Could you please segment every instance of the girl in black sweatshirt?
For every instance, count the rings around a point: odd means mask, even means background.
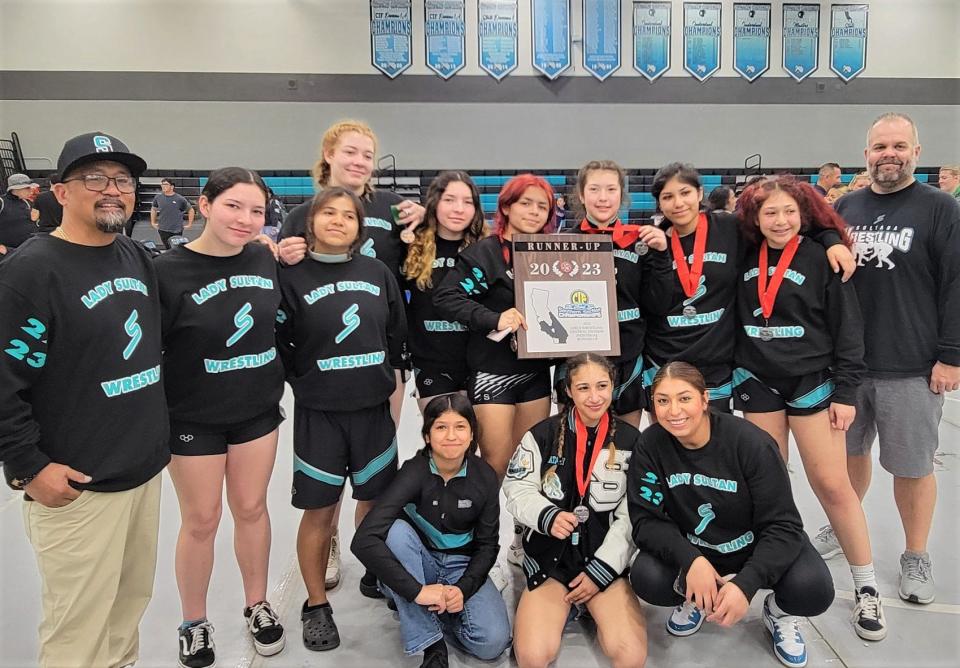
[[[406,327],[402,297],[392,273],[383,264],[358,252],[363,243],[363,207],[356,195],[343,188],[327,188],[313,199],[306,236],[311,250],[309,259],[280,271],[282,298],[277,330],[278,345],[295,398],[293,506],[304,509],[298,536],[298,556],[308,595],[301,614],[304,644],[311,650],[329,650],[339,645],[339,636],[325,592],[325,573],[336,511],[346,478],[350,474],[359,521],[369,511],[375,498],[390,484],[396,472],[396,428],[389,409],[389,398],[395,387],[394,369],[402,364]],[[361,593],[377,596],[375,579],[368,573],[361,581]]]
[[[658,423],[643,432],[633,453],[628,474],[628,500],[634,540],[640,550],[629,574],[635,593],[650,604],[676,607],[667,624],[667,631],[678,637],[694,634],[705,620],[732,627],[746,615],[751,600],[758,589],[774,589],[764,600],[763,619],[772,636],[774,653],[785,666],[804,666],[807,652],[794,615],[807,616],[822,614],[833,601],[834,591],[829,571],[803,532],[801,519],[791,495],[789,478],[773,439],[762,430],[733,415],[710,411],[705,379],[696,368],[684,362],[672,362],[660,368],[651,386]]]
[[[855,393],[864,369],[863,323],[853,283],[843,283],[830,269],[822,247],[805,236],[813,226],[836,229],[846,237],[845,223],[808,184],[786,176],[757,182],[746,189],[739,199],[745,235],[757,241],[758,248],[750,253],[741,269],[737,301],[740,327],[737,335],[734,404],[750,420],[774,436],[785,459],[788,446],[788,430],[793,432],[809,482],[824,509],[850,565],[857,594],[852,622],[860,638],[880,641],[887,633],[873,565],[868,531],[861,503],[847,476],[845,434],[855,418]]]
[[[453,267],[460,252],[481,239],[484,231],[484,223],[478,190],[469,175],[460,171],[446,171],[434,178],[427,191],[425,222],[416,229],[414,241],[409,245],[404,266],[404,273],[410,293],[407,314],[409,330],[408,344],[414,371],[421,412],[433,397],[453,392],[465,393],[468,371],[466,362],[469,331],[463,323],[442,319],[433,303],[432,296],[435,288]]]
[[[435,668],[447,665],[447,649],[442,636],[448,629],[470,654],[486,661],[498,657],[510,643],[511,630],[504,601],[488,575],[497,558],[499,525],[499,490],[495,472],[476,455],[477,419],[466,397],[455,393],[433,398],[425,406],[422,433],[426,446],[407,462],[357,530],[350,549],[376,575],[398,611],[405,654],[424,652],[423,666]]]
[[[175,563],[183,616],[180,632],[180,664],[198,668],[214,664],[213,627],[206,619],[207,590],[213,566],[214,546],[224,484],[234,520],[238,561],[244,585],[246,621],[258,653],[269,656],[282,650],[286,640],[277,615],[265,601],[271,532],[266,497],[276,454],[284,371],[276,350],[274,327],[280,296],[275,259],[268,248],[250,241],[259,234],[264,222],[267,188],[257,173],[231,166],[212,172],[197,203],[206,223],[199,239],[166,252],[154,262],[158,274],[164,348],[163,379],[170,412],[170,473],[180,501],[181,521]]]
[[[515,308],[512,242],[513,234],[535,234],[551,230],[554,219],[553,189],[543,178],[530,174],[521,174],[509,180],[500,192],[497,205],[495,234],[463,250],[454,266],[434,292],[433,299],[438,313],[445,319],[462,323],[470,330],[467,352],[467,363],[470,373],[467,390],[480,424],[480,453],[502,479],[516,444],[527,430],[549,414],[550,402],[549,360],[533,359],[519,360],[516,355],[514,333],[527,326],[526,317]],[[488,336],[494,332],[502,335],[495,339]]]
[[[643,387],[643,355],[647,318],[640,306],[642,289],[652,278],[651,274],[657,273],[663,283],[670,272],[665,234],[653,225],[624,225],[617,216],[624,200],[628,199],[626,171],[615,162],[607,160],[589,162],[580,169],[577,178],[577,191],[585,216],[578,226],[568,231],[581,234],[606,234],[611,236],[616,276],[616,291],[620,349],[620,355],[611,359],[617,370],[617,386],[614,392],[614,409],[619,417],[639,428],[643,408],[648,408]],[[667,292],[661,289],[654,292],[662,295]],[[562,392],[558,389],[558,397],[562,397]]]

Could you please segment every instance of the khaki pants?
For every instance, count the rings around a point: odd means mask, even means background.
[[[40,626],[40,665],[44,668],[114,668],[131,664],[138,659],[139,623],[152,594],[156,566],[161,478],[161,474],[137,488],[121,492],[105,493],[85,491],[71,503],[61,508],[48,508],[34,501],[24,502],[24,518],[27,535],[35,551],[42,581],[43,619]]]

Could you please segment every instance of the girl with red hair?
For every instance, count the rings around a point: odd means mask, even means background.
[[[550,360],[518,360],[516,354],[514,333],[527,327],[526,317],[515,308],[512,245],[513,235],[551,232],[555,222],[555,201],[553,189],[543,177],[527,173],[515,176],[506,183],[499,194],[494,224],[494,234],[464,249],[459,255],[454,268],[448,272],[434,293],[434,303],[442,317],[460,322],[468,327],[471,333],[467,352],[467,363],[470,374],[467,385],[468,396],[475,409],[480,427],[479,446],[483,459],[492,466],[502,481],[516,445],[527,430],[548,416],[550,408]],[[493,338],[487,334],[505,331],[510,335]]]
[[[850,244],[843,220],[807,183],[785,176],[765,179],[748,187],[738,200],[745,237],[756,242],[743,265],[736,292],[739,323],[733,376],[735,408],[743,411],[745,418],[773,436],[786,459],[789,431],[793,432],[809,482],[825,511],[851,567],[856,594],[853,622],[857,635],[868,640],[881,640],[887,633],[872,560],[870,542],[863,510],[846,472],[845,433],[855,418],[855,391],[865,370],[862,317],[853,284],[845,284],[830,269],[823,247],[805,236],[813,228],[834,230]]]

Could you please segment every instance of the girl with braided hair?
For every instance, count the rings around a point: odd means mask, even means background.
[[[616,378],[613,365],[601,355],[584,353],[568,359],[565,389],[569,399],[562,413],[542,421],[525,434],[510,461],[503,484],[508,510],[523,527],[524,567],[527,583],[515,615],[514,648],[519,666],[546,666],[558,656],[564,624],[585,608],[596,622],[600,647],[616,667],[643,666],[646,656],[646,628],[640,607],[624,576],[635,552],[626,500],[626,475],[632,450],[640,437],[638,430],[613,415],[611,407]]]

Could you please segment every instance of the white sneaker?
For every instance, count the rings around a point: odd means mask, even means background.
[[[337,530],[332,534],[330,550],[327,563],[325,579],[325,590],[335,589],[339,584],[341,580],[341,561],[339,541],[339,534]]]
[[[779,617],[774,616],[769,607],[769,603],[773,595],[772,591],[766,598],[763,605],[762,616],[765,625],[772,637],[773,649],[777,658],[782,664],[791,668],[801,668],[807,664],[807,655],[804,641],[799,629],[800,617],[786,615]]]
[[[822,527],[812,541],[814,546],[822,558],[825,560],[829,559],[842,553],[842,549],[837,539],[834,531],[831,525],[827,524]]]
[[[704,616],[702,612],[695,604],[684,601],[681,605],[677,606],[669,618],[666,625],[667,631],[672,635],[679,637],[685,637],[696,633],[701,627],[704,620]]]
[[[491,569],[488,576],[495,586],[497,590],[501,592],[505,590],[508,584],[508,579],[501,562],[498,560]]]

